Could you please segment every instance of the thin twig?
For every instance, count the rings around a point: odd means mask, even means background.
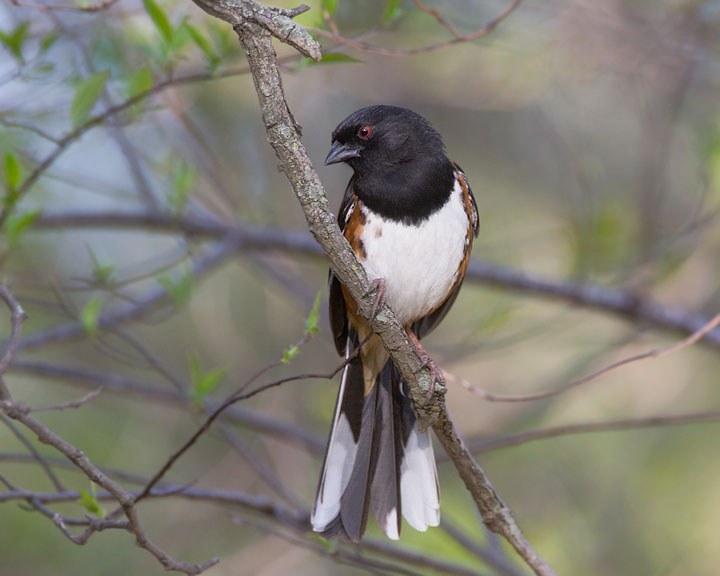
[[[235,392],[226,398],[206,419],[203,423],[187,441],[167,459],[165,463],[151,479],[141,492],[136,501],[144,499],[169,470],[199,439],[211,426],[216,419],[227,409],[238,402],[248,399],[260,393],[288,382],[309,379],[331,379],[349,363],[357,355],[364,344],[370,338],[369,334],[356,348],[339,366],[329,373],[314,374],[301,374],[279,379],[256,388],[248,392],[242,392],[250,385],[246,382]],[[254,381],[259,374],[251,376],[250,381]],[[265,369],[259,372],[264,373]]]
[[[488,392],[462,379],[458,379],[461,385],[474,394],[489,402],[504,402],[508,403],[533,401],[555,396],[595,380],[621,367],[651,358],[660,358],[684,349],[696,343],[720,325],[720,312],[699,329],[686,338],[666,348],[652,350],[625,358],[602,368],[590,374],[559,387],[546,391],[524,395],[501,395]],[[448,373],[448,377],[453,377]]]
[[[129,524],[129,529],[135,536],[137,545],[150,553],[167,569],[181,572],[190,575],[199,574],[219,561],[215,558],[201,565],[176,561],[166,552],[149,539],[139,519],[133,496],[93,464],[83,452],[60,437],[29,414],[22,410],[11,406],[4,406],[3,411],[9,416],[25,426],[37,435],[40,441],[53,447],[65,456],[92,481],[107,490],[120,504]]]
[[[262,523],[235,516],[232,520],[239,525],[251,527],[256,530],[270,534],[285,541],[291,545],[310,550],[322,556],[329,556],[339,564],[346,564],[380,576],[391,574],[397,574],[405,576],[423,576],[422,574],[403,566],[386,563],[361,554],[357,548],[353,550],[342,547],[329,548],[320,542],[291,534],[284,530]],[[478,575],[473,570],[472,575]]]
[[[66,402],[59,404],[42,407],[32,407],[30,411],[35,412],[60,411],[68,409],[75,409],[80,408],[100,395],[103,390],[102,386],[75,400]]]
[[[467,442],[468,449],[475,453],[482,453],[494,450],[516,446],[534,441],[562,436],[609,431],[616,431],[693,424],[720,421],[720,411],[710,411],[660,416],[656,416],[608,421],[575,423],[524,432],[502,437],[486,439],[472,439]]]
[[[157,385],[127,377],[121,374],[94,371],[62,364],[17,358],[11,367],[12,371],[30,374],[46,379],[67,381],[73,384],[95,389],[100,384],[106,393],[112,392],[124,394],[144,402],[150,402],[164,406],[186,408],[189,401],[188,395],[159,389]],[[325,448],[326,440],[286,421],[268,416],[241,405],[235,405],[225,410],[223,416],[230,421],[247,427],[263,434],[302,446],[315,453],[319,453]],[[207,397],[204,404],[212,411],[222,403],[219,398]]]
[[[501,553],[487,546],[483,546],[471,538],[467,531],[451,522],[447,518],[443,518],[440,525],[441,529],[460,545],[468,551],[496,570],[500,574],[504,576],[522,576],[521,572],[507,562],[506,557]]]
[[[504,537],[533,571],[538,576],[555,576],[555,572],[544,560],[527,540],[517,525],[512,511],[499,496],[483,471],[458,435],[444,405],[440,416],[433,425],[433,429],[444,448],[446,453],[457,469],[461,478],[476,504],[482,516],[483,522],[488,529]]]
[[[103,112],[90,118],[85,122],[61,138],[56,140],[57,146],[49,155],[45,157],[21,183],[16,190],[16,199],[20,200],[56,160],[66,151],[69,146],[78,140],[88,131],[94,127],[102,124],[114,116],[143,101],[149,97],[159,93],[168,88],[190,83],[248,73],[248,67],[239,67],[222,71],[218,73],[195,73],[180,77],[167,79],[156,84],[152,87],[108,108]],[[0,212],[0,227],[4,224],[8,214],[7,208],[3,208]]]
[[[295,511],[263,496],[255,496],[243,492],[168,485],[154,490],[148,497],[157,500],[169,498],[211,503],[219,505],[225,510],[230,506],[235,506],[258,513],[300,534],[310,533],[309,520],[310,514],[308,510]],[[478,572],[461,565],[440,559],[436,555],[422,554],[385,541],[367,538],[358,546],[344,547],[352,551],[364,550],[411,565],[432,570],[440,574],[463,576],[480,576]],[[5,492],[0,492],[0,503],[22,500],[33,503],[47,516],[52,519],[55,513],[42,508],[43,503],[50,504],[76,501],[82,496],[78,491],[65,491],[61,493],[44,493],[21,490],[14,487]],[[83,526],[89,526],[93,518],[73,519],[62,516],[63,522]],[[113,495],[105,491],[98,491],[96,498],[100,501],[114,501]],[[143,478],[141,482],[146,483],[148,478]],[[140,493],[136,491],[131,493],[135,496]]]
[[[158,287],[147,292],[134,303],[119,307],[111,312],[103,312],[98,318],[97,327],[100,331],[116,327],[117,325],[141,318],[160,307],[171,302],[170,296],[164,288]],[[54,342],[65,341],[87,337],[86,330],[80,322],[72,322],[35,333],[20,340],[17,347],[23,351]],[[230,233],[229,237],[213,246],[200,258],[195,263],[192,272],[195,279],[200,278],[220,265],[233,254],[237,247],[239,240]]]
[[[4,118],[0,117],[0,124],[12,128],[17,128],[22,129],[35,134],[53,143],[58,144],[59,140],[54,137],[36,126],[31,124],[15,121],[11,121]]]
[[[6,372],[11,363],[19,344],[21,334],[22,324],[28,316],[10,291],[4,284],[0,284],[0,296],[11,312],[11,333],[0,358],[0,377]],[[3,399],[0,394],[0,399]]]
[[[482,27],[467,35],[460,34],[455,28],[434,10],[426,7],[418,2],[415,2],[421,10],[433,14],[441,25],[448,29],[454,35],[452,39],[412,49],[401,49],[378,46],[343,36],[338,31],[336,25],[332,26],[330,31],[317,28],[313,28],[313,32],[339,43],[360,51],[387,56],[411,56],[430,52],[458,44],[476,40],[492,32],[496,27],[519,7],[523,0],[514,0],[510,6],[499,15],[488,22]],[[328,23],[332,22],[331,18]]]
[[[615,315],[624,319],[673,331],[692,334],[707,324],[708,318],[687,310],[661,304],[646,298],[641,298],[631,292],[593,284],[546,278],[474,259],[470,263],[466,276],[466,282],[476,282],[528,295],[543,297]],[[221,238],[231,234],[237,236],[239,249],[264,251],[281,250],[293,253],[321,254],[322,250],[307,232],[266,227],[256,228],[229,222],[220,222],[196,216],[175,217],[171,215],[152,214],[142,210],[130,212],[46,212],[39,215],[33,224],[34,229],[50,230],[68,228],[116,229],[152,231],[166,233],[181,232],[191,237],[208,238]],[[703,344],[720,348],[720,328],[707,334],[702,340]]]
[[[133,496],[93,464],[83,452],[60,437],[47,427],[42,424],[30,414],[31,408],[23,404],[14,402],[11,394],[4,381],[2,375],[10,364],[21,334],[21,325],[26,316],[22,308],[8,289],[0,283],[0,295],[12,313],[12,324],[11,335],[0,363],[0,408],[5,416],[23,425],[34,433],[39,441],[56,449],[67,458],[93,482],[106,489],[119,503],[128,521],[128,530],[134,534],[137,545],[152,554],[166,569],[178,571],[188,575],[196,575],[217,563],[218,559],[213,559],[201,565],[175,561],[170,555],[149,539],[138,517]],[[83,544],[100,526],[96,527],[77,544]],[[62,490],[62,485],[57,481],[56,487]],[[43,465],[42,457],[37,460]],[[48,465],[46,471],[50,470]]]
[[[65,487],[59,479],[45,457],[41,455],[32,443],[4,413],[0,412],[0,419],[5,424],[28,451],[33,460],[39,464],[57,491],[64,491]]]
[[[9,0],[10,3],[18,7],[24,7],[43,12],[52,11],[65,11],[91,13],[95,13],[101,11],[106,10],[115,4],[119,0],[105,0],[102,2],[94,5],[86,6],[69,5],[47,4],[42,4],[30,2],[26,2],[23,0]]]

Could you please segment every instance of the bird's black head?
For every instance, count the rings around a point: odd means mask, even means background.
[[[343,162],[351,166],[355,173],[353,187],[356,194],[369,208],[388,217],[399,220],[420,221],[445,203],[453,188],[454,174],[452,163],[448,159],[440,136],[423,117],[407,109],[392,106],[378,105],[358,110],[341,122],[332,134],[332,147],[326,159],[326,165]]]

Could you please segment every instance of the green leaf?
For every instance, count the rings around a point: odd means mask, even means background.
[[[206,24],[206,29],[209,35],[213,47],[220,60],[224,60],[240,54],[241,48],[240,44],[237,39],[237,36],[231,27],[227,26],[227,24],[216,19],[210,19]]]
[[[43,54],[47,52],[55,43],[59,39],[59,34],[56,30],[52,30],[41,39],[40,44],[40,52]]]
[[[184,25],[193,41],[200,49],[204,55],[209,68],[215,70],[220,61],[220,60],[208,38],[196,27],[185,21]]]
[[[317,64],[326,63],[362,63],[363,61],[346,54],[338,52],[330,52],[323,55],[322,60]]]
[[[387,25],[399,17],[403,13],[400,7],[401,3],[401,0],[388,0],[383,16],[383,24]]]
[[[153,22],[153,23],[167,43],[171,42],[173,38],[174,32],[173,28],[168,17],[161,7],[153,0],[143,0],[144,7]]]
[[[93,296],[85,305],[80,315],[80,321],[87,335],[92,337],[97,334],[99,317],[101,309],[101,302],[99,296]]]
[[[171,209],[176,215],[182,215],[184,211],[191,192],[195,184],[197,175],[194,169],[182,160],[173,164],[171,168],[171,180],[172,184],[167,199]]]
[[[214,390],[225,376],[226,372],[224,368],[218,368],[205,372],[202,367],[196,354],[193,354],[188,357],[192,387],[192,399],[194,404],[198,407],[202,407],[204,398]]]
[[[322,291],[318,291],[311,310],[308,317],[306,321],[306,333],[311,334],[318,332],[320,329],[318,326],[319,311],[319,307],[321,300],[322,295]]]
[[[21,172],[20,164],[16,156],[12,151],[7,151],[5,157],[5,179],[10,190],[15,190],[18,186],[20,182]]]
[[[153,87],[153,76],[149,66],[145,65],[136,71],[130,76],[127,79],[127,91],[128,99],[148,91]]]
[[[15,57],[19,62],[24,62],[23,53],[23,46],[28,34],[30,23],[29,21],[24,21],[11,31],[12,32],[7,33],[0,31],[0,41]]]
[[[167,60],[171,60],[176,59],[185,46],[192,41],[191,35],[186,26],[188,18],[186,15],[174,30],[172,40],[166,44],[165,56]]]
[[[310,58],[303,58],[299,60],[295,67],[296,70],[301,70],[309,66],[315,65],[339,63],[362,63],[363,61],[347,54],[336,52],[329,52],[323,54],[321,62],[315,61]]]
[[[70,116],[73,127],[76,128],[86,120],[103,91],[110,74],[111,73],[107,70],[94,74],[80,81],[77,86],[71,108]]]
[[[285,351],[281,360],[282,364],[287,364],[293,360],[300,352],[300,347],[293,345]]]
[[[107,285],[111,283],[112,277],[114,273],[114,267],[111,265],[103,265],[93,269],[93,275],[95,279],[98,283],[102,285]]]
[[[326,548],[327,552],[332,553],[337,546],[336,542],[326,539],[322,537],[317,534],[312,533],[308,535],[309,539],[317,542],[321,544]]]
[[[95,485],[91,483],[91,487],[92,495],[83,490],[80,490],[81,495],[80,504],[90,513],[101,519],[105,518],[105,512],[97,498],[95,490]]]
[[[322,7],[331,15],[336,11],[338,3],[337,0],[322,0]]]
[[[51,73],[55,70],[55,65],[50,62],[39,62],[31,69],[33,77],[40,78],[47,75]]]
[[[190,271],[186,271],[175,278],[168,276],[162,276],[158,278],[158,281],[162,286],[174,302],[178,305],[184,304],[189,301],[191,295],[193,282],[193,276]]]
[[[36,219],[40,212],[39,209],[18,214],[10,212],[6,218],[5,226],[4,227],[8,245],[10,247],[16,246],[22,234],[32,223]]]
[[[102,264],[88,244],[87,248],[93,265],[93,277],[98,284],[106,286],[111,282],[114,271],[114,267],[109,264]]]

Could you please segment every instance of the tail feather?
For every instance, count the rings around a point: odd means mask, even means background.
[[[323,465],[323,470],[312,511],[312,522],[314,530],[320,532],[328,531],[328,536],[332,536],[338,529],[337,520],[340,514],[341,500],[350,480],[354,467],[360,436],[364,407],[362,365],[359,358],[354,358],[344,369]],[[349,356],[351,348],[356,342],[356,336],[348,339],[346,358]]]
[[[371,500],[377,522],[388,537],[395,540],[399,538],[401,525],[401,501],[399,489],[400,481],[398,477],[401,446],[396,442],[396,413],[394,396],[397,392],[395,382],[393,378],[393,364],[388,362],[378,377],[375,388],[378,392],[378,399],[374,426],[377,430],[375,437],[377,445],[374,450],[373,475],[371,487]]]
[[[340,515],[347,538],[354,542],[359,542],[365,531],[370,500],[370,487],[372,482],[374,458],[376,454],[378,438],[375,422],[375,414],[377,407],[378,391],[376,385],[366,397],[362,417],[362,425],[354,463],[349,481],[341,499],[340,508]]]
[[[420,433],[417,426],[417,421],[407,389],[407,385],[401,380],[397,368],[393,366],[397,384],[395,407],[398,414],[397,419],[399,426],[399,438],[402,449],[398,463],[398,476],[400,480],[400,499],[402,503],[402,515],[413,528],[419,531],[426,531],[427,526],[439,526],[440,503],[439,486],[434,454],[428,431]]]
[[[434,456],[428,433],[419,434],[410,399],[396,367],[389,361],[378,376],[370,393],[365,396],[361,361],[357,359],[349,363],[344,372],[320,481],[312,513],[312,528],[326,537],[337,537],[358,542],[365,531],[370,502],[378,523],[389,538],[396,539],[400,536],[401,516],[420,532],[439,524],[439,495]],[[348,352],[357,345],[357,337],[353,333],[348,340]]]

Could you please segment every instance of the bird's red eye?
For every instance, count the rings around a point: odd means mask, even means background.
[[[367,139],[370,137],[371,133],[371,128],[368,126],[364,126],[360,128],[358,132],[358,136],[363,139]]]

